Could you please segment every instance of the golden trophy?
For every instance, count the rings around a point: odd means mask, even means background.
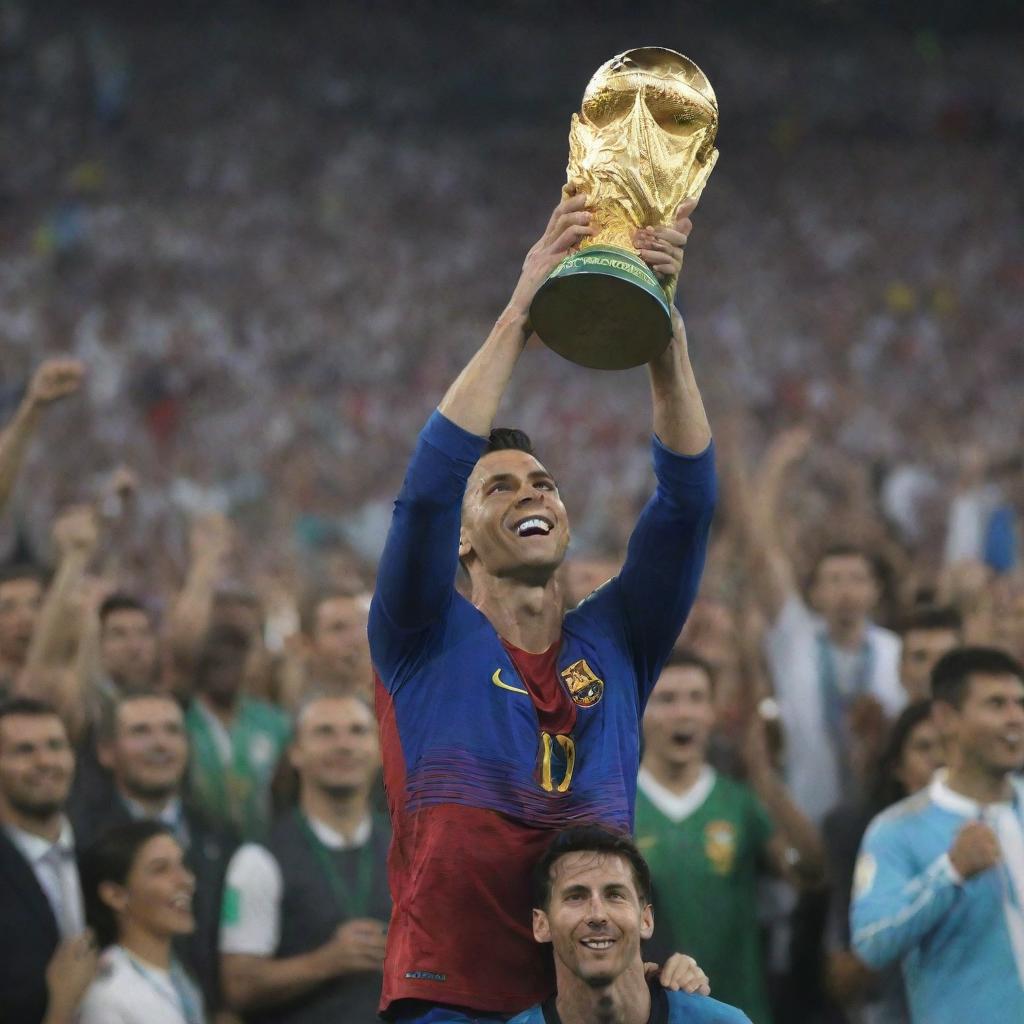
[[[671,336],[671,307],[676,281],[663,286],[632,245],[633,233],[643,225],[671,225],[682,201],[699,196],[717,160],[718,104],[705,73],[685,56],[667,48],[647,47],[625,51],[600,67],[590,80],[583,97],[580,113],[573,115],[569,138],[568,183],[589,196],[595,234],[588,237],[552,272],[531,303],[532,326],[545,344],[566,358],[584,366],[603,369],[623,369],[645,363],[663,351]]]

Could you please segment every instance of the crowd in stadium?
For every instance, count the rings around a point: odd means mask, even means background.
[[[580,28],[580,82],[564,82],[553,35],[530,35],[536,10],[466,13],[422,55],[422,12],[388,27],[340,8],[283,24],[281,12],[151,27],[108,16],[49,17],[16,0],[0,4],[5,147],[13,155],[0,180],[0,832],[0,1021],[27,1022],[374,1021],[392,903],[385,867],[390,836],[367,626],[391,509],[421,428],[504,304],[525,253],[559,194],[566,122],[589,70],[611,53],[622,26]],[[1015,696],[971,726],[977,678],[1024,681],[1024,578],[1018,546],[1024,498],[1020,403],[1024,211],[1006,180],[1019,161],[1021,64],[1011,44],[986,36],[952,48],[937,37],[831,40],[828,60],[799,32],[784,50],[705,27],[698,33],[722,107],[721,162],[696,213],[680,290],[690,348],[714,434],[720,493],[699,594],[644,713],[634,837],[650,868],[656,916],[645,959],[692,956],[717,997],[761,1024],[920,1024],[920,1000],[957,998],[923,989],[931,955],[957,957],[951,984],[971,991],[999,978],[1024,1000],[1024,844],[1001,790],[970,803],[934,773],[973,758],[1000,780],[1024,768],[1024,715]],[[498,419],[528,428],[571,513],[574,539],[556,585],[567,610],[621,570],[631,529],[652,488],[646,384],[640,375],[585,372],[531,342]],[[910,880],[932,917],[885,924],[906,905],[882,886],[892,845],[940,873]],[[969,910],[986,885],[1010,908],[1013,955],[981,963],[989,928]],[[946,843],[931,813],[979,819]],[[876,816],[917,793],[914,815]]]

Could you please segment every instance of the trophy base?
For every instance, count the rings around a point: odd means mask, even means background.
[[[665,294],[650,268],[634,254],[618,247],[596,245],[570,255],[558,265],[538,291],[531,305],[530,317],[533,328],[547,346],[568,360],[589,368],[619,370],[644,364],[662,352],[671,338],[671,312]]]

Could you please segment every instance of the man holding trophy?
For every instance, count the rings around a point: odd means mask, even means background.
[[[632,826],[643,707],[692,605],[702,572],[717,488],[710,430],[690,364],[682,319],[670,305],[696,201],[714,162],[717,104],[706,78],[693,63],[673,51],[650,48],[626,52],[598,69],[573,120],[568,186],[542,237],[527,255],[519,282],[490,335],[450,388],[421,434],[395,507],[369,620],[386,786],[395,832],[388,866],[394,906],[387,944],[381,1011],[401,1021],[503,1020],[555,991],[551,961],[535,944],[531,930],[530,870],[558,829],[591,821],[626,833]],[[535,328],[546,344],[582,365],[616,368],[648,362],[653,406],[653,459],[658,485],[633,531],[622,571],[566,615],[555,574],[569,546],[568,518],[556,485],[521,431],[492,430],[492,422],[516,364]],[[692,960],[673,957],[662,983],[692,987]],[[460,564],[469,578],[469,600],[455,590]]]

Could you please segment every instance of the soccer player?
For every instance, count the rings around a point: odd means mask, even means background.
[[[571,245],[592,231],[584,195],[564,199],[528,256],[512,298],[486,341],[449,390],[422,432],[395,507],[370,613],[369,636],[375,670],[385,781],[395,831],[389,864],[394,907],[388,938],[381,1009],[403,1020],[421,1020],[436,1006],[456,1008],[429,1020],[462,1020],[516,1013],[553,992],[552,970],[531,937],[529,870],[556,831],[571,823],[599,822],[628,832],[632,824],[643,706],[692,604],[702,570],[716,489],[710,430],[690,365],[681,318],[675,313],[672,341],[649,366],[654,410],[653,458],[658,484],[633,533],[622,572],[565,615],[556,575],[569,541],[568,517],[554,478],[535,456],[522,431],[490,430],[500,400],[530,335],[529,310],[534,294]],[[695,201],[681,207],[675,228],[644,231],[638,238],[644,257],[658,273],[676,274]],[[455,579],[460,561],[469,578],[470,600],[456,592]]]
[[[877,816],[864,839],[855,874],[851,921],[854,952],[875,970],[900,961],[914,1024],[959,1024],[970,1020],[1024,1021],[1024,793],[1024,784],[1013,777],[1024,765],[1024,667],[1002,650],[970,646],[946,654],[936,665],[932,679],[934,715],[947,744],[949,773],[938,772],[930,786]]]
[[[535,873],[535,903],[532,929],[537,942],[552,944],[558,991],[542,1005],[534,1006],[513,1019],[512,1024],[749,1024],[749,1020],[740,1010],[704,995],[670,990],[648,980],[640,950],[640,940],[650,938],[654,928],[649,869],[635,846],[626,838],[591,825],[569,829],[557,836],[538,864]]]
[[[686,949],[707,972],[716,995],[744,1010],[756,1024],[771,1021],[758,918],[757,884],[765,866],[799,885],[821,881],[824,855],[819,833],[797,808],[772,765],[759,718],[752,723],[744,751],[749,785],[720,775],[705,760],[715,718],[712,669],[702,658],[677,650],[662,671],[643,718],[644,756],[639,776],[635,836],[650,865],[658,904],[657,950]]]

